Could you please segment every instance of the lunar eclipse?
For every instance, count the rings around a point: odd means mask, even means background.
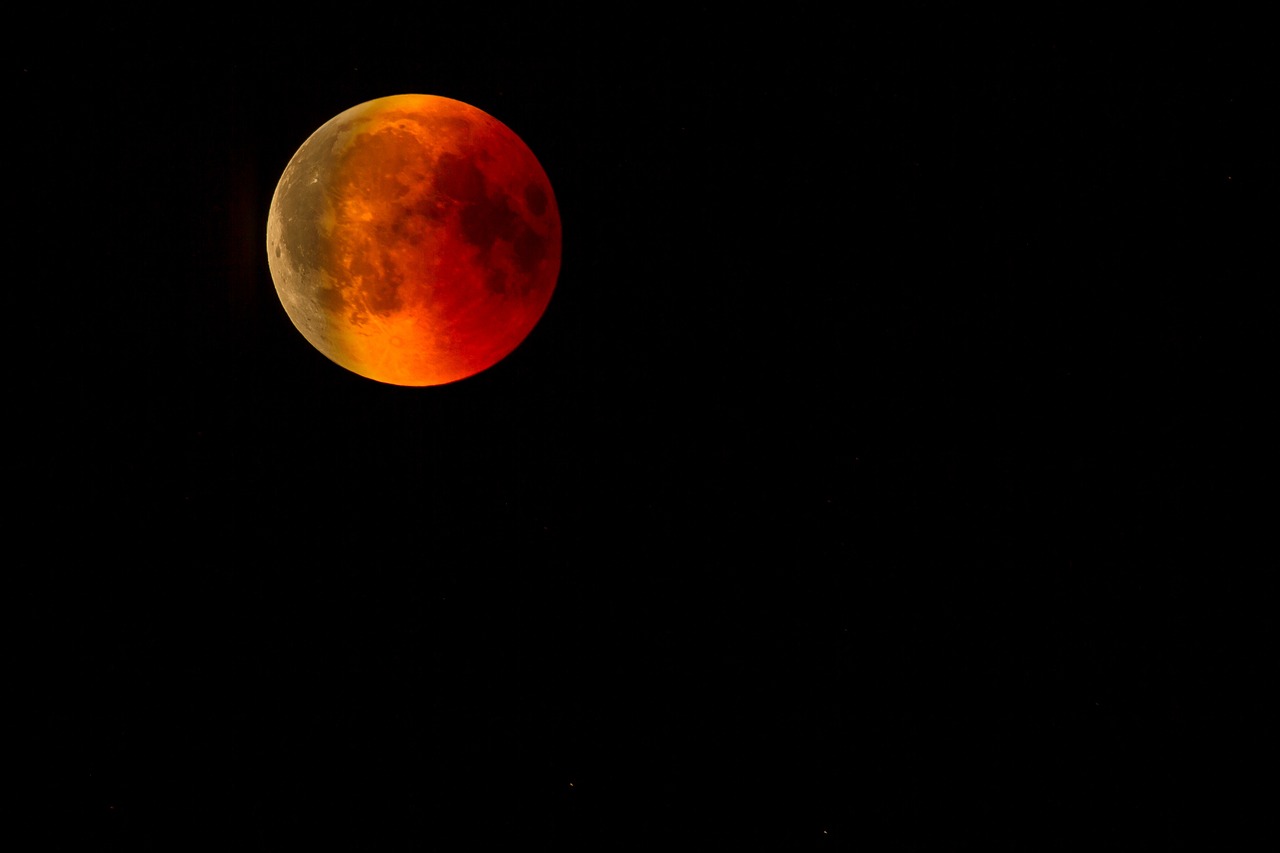
[[[561,259],[561,221],[550,181],[533,153],[511,129],[480,109],[447,97],[408,94],[379,98],[352,107],[326,122],[304,142],[285,167],[272,199],[267,224],[268,263],[279,298],[293,324],[317,350],[342,367],[375,381],[402,386],[434,386],[462,380],[495,365],[518,347],[542,317],[555,288]]]

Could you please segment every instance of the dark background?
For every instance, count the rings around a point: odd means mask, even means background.
[[[1232,832],[1263,806],[1242,775],[1275,737],[1263,709],[1262,558],[1242,547],[1258,512],[1264,284],[1274,287],[1276,66],[1249,19],[1092,18],[1068,11],[1016,17],[904,4],[889,18],[792,6],[753,17],[702,8],[416,12],[340,7],[242,14],[215,7],[157,17],[111,11],[22,13],[8,34],[10,227],[9,564],[20,622],[11,699],[35,721],[12,735],[38,768],[20,776],[49,850],[655,850],[1194,850],[1199,831]],[[275,296],[264,253],[267,208],[282,168],[309,133],[348,106],[398,92],[448,95],[487,110],[525,139],[553,181],[565,230],[558,291],[540,325],[510,358],[470,380],[427,390],[378,385],[332,365],[294,330]]]

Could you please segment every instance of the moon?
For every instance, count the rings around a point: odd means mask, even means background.
[[[442,96],[406,94],[375,99],[353,106],[329,120],[307,138],[285,167],[271,201],[267,226],[268,263],[277,294],[292,323],[310,344],[339,366],[380,383],[405,386],[436,386],[468,378],[497,364],[523,342],[546,311],[559,275],[562,236],[559,212],[550,181],[534,154],[512,130],[479,108]]]

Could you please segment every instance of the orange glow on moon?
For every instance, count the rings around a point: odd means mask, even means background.
[[[410,386],[440,385],[469,377],[498,363],[524,340],[543,315],[556,284],[561,258],[561,223],[549,179],[531,151],[515,133],[484,111],[454,99],[427,95],[399,95],[369,101],[346,110],[315,131],[290,160],[274,192],[267,227],[268,261],[277,292],[292,322],[313,347],[344,368],[383,383]]]

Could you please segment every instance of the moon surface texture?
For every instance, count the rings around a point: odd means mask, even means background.
[[[437,386],[473,376],[502,360],[528,336],[543,314],[555,288],[561,260],[561,220],[550,182],[535,156],[514,132],[481,109],[447,97],[405,94],[371,100],[344,111],[316,130],[293,155],[279,180],[270,207],[267,229],[268,263],[279,298],[294,325],[317,350],[346,369],[379,382],[407,386]]]

